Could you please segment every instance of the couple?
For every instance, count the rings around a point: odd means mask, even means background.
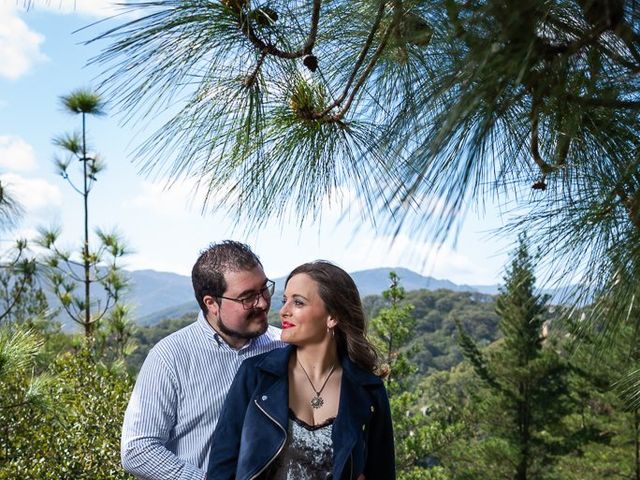
[[[282,332],[266,323],[275,284],[266,277],[258,257],[245,245],[231,240],[212,245],[201,254],[192,270],[194,293],[202,311],[197,321],[160,341],[149,353],[139,374],[125,416],[122,437],[122,461],[126,471],[141,479],[176,480],[281,480],[376,480],[395,479],[393,436],[386,390],[380,378],[373,374],[377,358],[365,335],[365,320],[357,288],[347,272],[322,260],[298,266],[287,278],[281,312]]]

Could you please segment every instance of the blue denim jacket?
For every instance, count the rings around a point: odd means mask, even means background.
[[[294,347],[289,346],[247,359],[242,365],[231,387],[214,434],[207,476],[208,480],[256,480],[282,450],[287,437],[288,413],[288,367],[289,357]],[[389,405],[385,387],[380,378],[359,368],[345,355],[341,355],[341,363],[343,370],[338,414],[333,425],[332,436],[334,452],[333,480],[355,480],[364,473],[366,480],[395,480],[395,461],[393,435]]]

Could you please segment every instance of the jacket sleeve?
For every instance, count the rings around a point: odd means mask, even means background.
[[[367,459],[364,473],[366,480],[395,480],[396,476],[394,440],[390,408],[388,398],[385,387],[382,385],[376,393],[376,399],[377,407],[372,420],[369,432]]]
[[[176,420],[176,408],[179,384],[173,370],[161,357],[156,350],[152,349],[146,359],[140,371],[124,417],[121,441],[121,461],[125,471],[142,480],[204,480],[205,472],[196,466],[181,459],[165,447]]]
[[[255,368],[249,359],[242,364],[231,386],[213,436],[207,475],[207,479],[214,480],[235,480],[242,430],[248,405],[255,388]]]

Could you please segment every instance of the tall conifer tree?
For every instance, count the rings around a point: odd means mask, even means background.
[[[561,439],[561,432],[557,430],[558,422],[567,412],[566,370],[562,361],[553,349],[545,348],[543,332],[547,297],[535,294],[535,281],[533,262],[528,250],[526,239],[522,237],[505,276],[505,283],[497,300],[497,312],[500,317],[500,328],[503,338],[485,352],[481,352],[470,338],[460,329],[460,342],[466,358],[471,361],[476,373],[484,382],[477,397],[481,432],[475,441],[477,448],[472,449],[476,460],[472,463],[481,477],[520,480],[543,479],[550,470]]]

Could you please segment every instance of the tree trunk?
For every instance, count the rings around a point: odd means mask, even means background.
[[[85,308],[84,317],[84,322],[85,336],[89,339],[92,335],[91,311],[90,298],[90,270],[89,251],[88,206],[88,180],[87,163],[86,132],[85,115],[83,112],[82,117],[83,151],[83,177],[84,223],[83,265],[84,271]]]
[[[516,470],[515,480],[527,480],[528,476],[528,467],[530,452],[530,416],[528,390],[527,385],[520,384],[520,392],[522,396],[522,399],[518,408],[519,414],[519,418],[518,425],[520,437],[520,456]]]

